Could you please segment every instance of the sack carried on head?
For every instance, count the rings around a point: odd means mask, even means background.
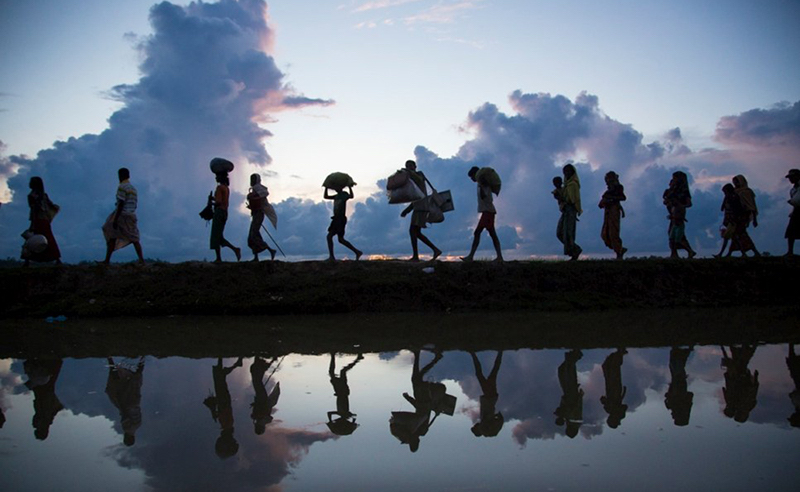
[[[348,187],[355,186],[356,184],[350,175],[342,172],[335,172],[328,175],[321,186],[328,188],[338,191],[342,191],[343,189]]]
[[[213,174],[228,173],[232,172],[234,168],[234,164],[230,161],[219,157],[214,157],[210,162],[210,168]]]
[[[499,195],[501,188],[501,179],[498,173],[492,167],[483,167],[474,175],[478,183],[485,186],[489,186],[494,194]]]

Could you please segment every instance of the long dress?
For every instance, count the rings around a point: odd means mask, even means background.
[[[28,203],[30,210],[30,219],[31,223],[30,230],[35,234],[44,236],[47,240],[47,248],[43,251],[39,253],[27,252],[24,259],[39,262],[47,262],[59,260],[61,255],[57,242],[52,232],[51,223],[53,210],[57,210],[57,206],[51,202],[46,193],[41,194],[33,190],[28,196]]]

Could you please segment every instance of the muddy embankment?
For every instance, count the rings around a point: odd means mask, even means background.
[[[644,346],[800,342],[800,321],[796,288],[800,261],[782,258],[676,261],[661,259],[615,261],[471,263],[414,264],[398,261],[210,264],[206,263],[52,267],[0,269],[0,294],[3,305],[0,327],[0,357],[21,357],[44,353],[68,357],[98,357],[114,354],[203,357],[263,354],[390,351],[432,345],[445,350],[491,350],[528,348]],[[66,316],[66,321],[45,322],[46,317]]]

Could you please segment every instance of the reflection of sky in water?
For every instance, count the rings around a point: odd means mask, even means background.
[[[63,490],[140,490],[145,484],[159,490],[192,489],[381,490],[430,489],[476,490],[589,489],[615,486],[624,489],[790,490],[799,477],[796,465],[800,456],[800,430],[790,428],[787,419],[794,410],[789,394],[796,390],[786,365],[787,345],[759,347],[746,369],[760,374],[756,405],[743,425],[723,415],[725,378],[720,347],[695,347],[687,361],[688,390],[694,394],[688,426],[676,427],[663,400],[670,384],[669,349],[629,349],[618,375],[625,388],[623,403],[628,406],[616,430],[606,424],[609,416],[600,400],[608,392],[602,364],[614,350],[584,350],[573,373],[583,390],[580,432],[574,439],[568,438],[553,413],[563,403],[557,368],[565,361],[565,350],[505,351],[497,378],[497,410],[506,420],[496,437],[475,437],[469,429],[480,420],[481,388],[469,353],[448,351],[424,378],[442,383],[458,399],[454,416],[439,415],[422,438],[415,454],[388,431],[391,412],[415,410],[401,394],[412,393],[412,353],[369,354],[347,373],[350,392],[349,404],[359,426],[350,436],[334,436],[326,426],[327,414],[338,406],[328,374],[330,356],[287,355],[266,386],[269,391],[280,381],[280,396],[264,435],[256,435],[250,416],[255,394],[250,371],[251,357],[227,376],[238,452],[232,458],[220,459],[214,449],[225,418],[216,423],[202,401],[213,392],[212,359],[146,358],[141,396],[142,421],[133,447],[123,447],[120,414],[105,393],[108,370],[104,359],[65,359],[54,391],[65,408],[56,414],[46,440],[35,440],[32,426],[34,393],[21,384],[29,379],[21,361],[0,361],[0,405],[7,419],[0,433],[0,466],[6,490],[58,489]],[[489,351],[477,354],[484,376],[489,376],[497,352]],[[355,354],[336,357],[336,373],[355,360]],[[421,367],[432,361],[432,353],[422,351]],[[225,368],[232,366],[237,359],[224,359]]]

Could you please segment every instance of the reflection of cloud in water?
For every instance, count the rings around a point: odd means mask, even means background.
[[[5,411],[10,408],[10,404],[6,400],[6,394],[13,391],[15,387],[20,386],[23,382],[21,375],[15,372],[12,367],[13,359],[2,359],[0,362],[0,410]]]

